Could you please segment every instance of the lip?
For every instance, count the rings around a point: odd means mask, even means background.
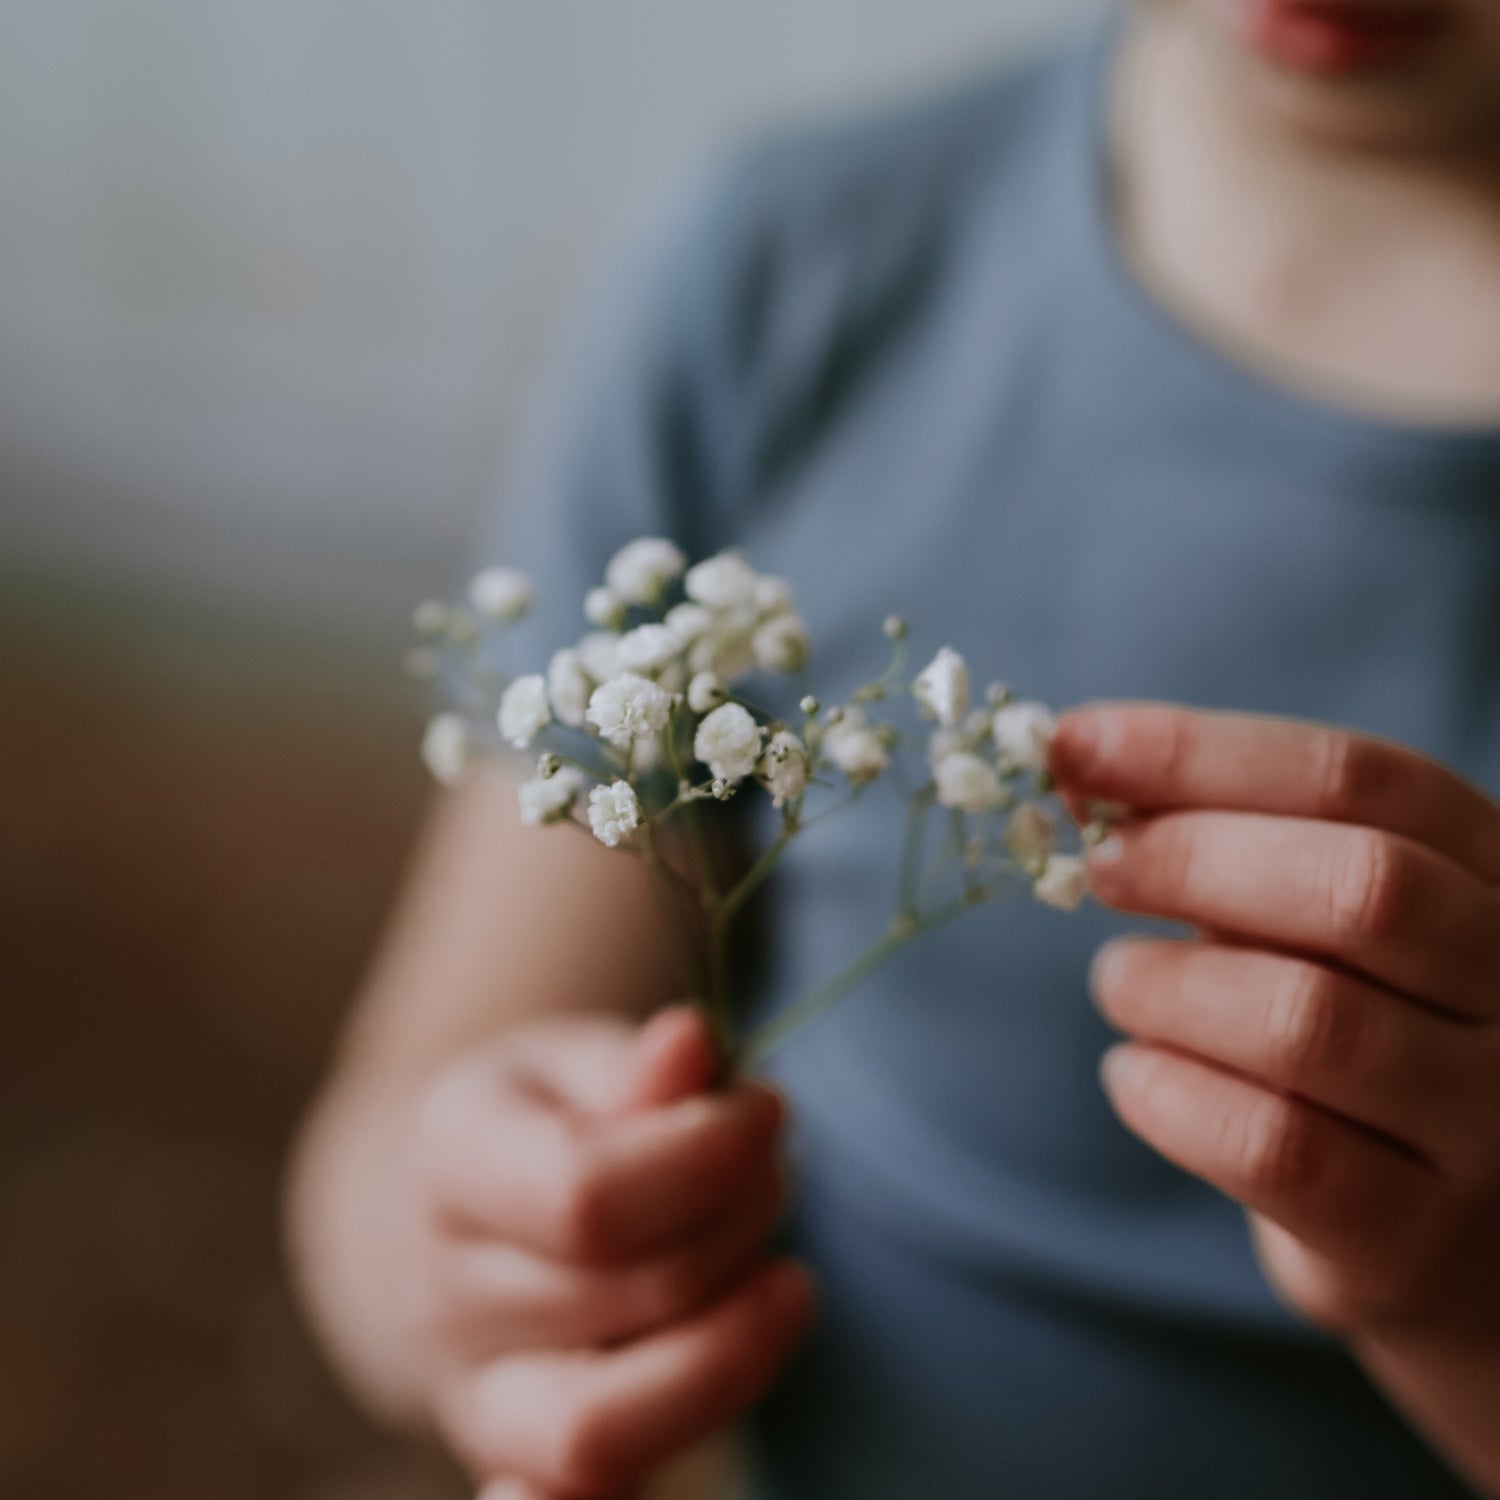
[[[1452,11],[1437,5],[1383,4],[1370,0],[1250,0],[1239,7],[1239,27],[1245,44],[1276,64],[1311,73],[1342,74],[1378,71],[1418,60],[1451,30],[1455,19]]]

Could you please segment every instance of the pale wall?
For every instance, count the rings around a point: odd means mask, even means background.
[[[319,603],[327,623],[360,629],[442,575],[486,487],[513,403],[581,266],[632,204],[729,134],[771,118],[912,88],[1072,20],[1088,0],[216,0],[0,0],[0,569],[24,580],[103,577],[164,593],[297,612]]]

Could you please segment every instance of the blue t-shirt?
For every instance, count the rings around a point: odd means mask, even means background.
[[[1342,722],[1411,743],[1494,791],[1500,776],[1500,432],[1431,430],[1372,421],[1284,391],[1226,359],[1150,302],[1121,263],[1108,208],[1100,106],[1109,47],[1098,39],[895,113],[803,130],[742,151],[621,272],[593,309],[533,423],[503,508],[505,557],[539,573],[545,604],[521,636],[532,662],[579,633],[578,601],[614,548],[636,534],[671,534],[697,557],[730,542],[796,585],[828,702],[879,672],[886,654],[878,623],[891,610],[909,617],[918,654],[952,643],[976,670],[1059,705],[1100,696],[1152,698]],[[1106,937],[1141,926],[1094,908],[1071,917],[1024,902],[982,911],[906,952],[773,1063],[794,1102],[799,1189],[791,1239],[821,1273],[821,1318],[808,1344],[752,1425],[756,1493],[781,1500],[991,1499],[1316,1500],[1465,1495],[1336,1344],[1284,1311],[1257,1270],[1239,1208],[1132,1139],[1110,1114],[1095,1073],[1109,1037],[1085,993],[1089,956]],[[778,877],[759,966],[762,1011],[806,990],[882,931],[892,907],[901,804],[877,795],[803,839]]]

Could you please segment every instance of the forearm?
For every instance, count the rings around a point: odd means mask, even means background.
[[[1485,1496],[1500,1500],[1500,1336],[1435,1338],[1407,1337],[1365,1340],[1355,1349],[1369,1373],[1447,1461]]]
[[[286,1231],[289,1258],[304,1310],[333,1366],[354,1396],[380,1419],[409,1428],[425,1425],[429,1363],[397,1294],[410,1273],[403,1251],[400,1197],[393,1191],[395,1166],[404,1143],[408,1098],[383,1097],[335,1080],[309,1114],[299,1138],[287,1182]]]

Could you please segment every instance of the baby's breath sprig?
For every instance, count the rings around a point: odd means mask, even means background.
[[[883,622],[892,655],[886,670],[834,705],[803,691],[793,717],[762,706],[744,690],[749,679],[802,676],[812,651],[788,582],[760,574],[737,552],[724,551],[693,566],[671,541],[647,537],[621,548],[582,605],[589,632],[553,653],[544,670],[506,678],[491,656],[506,628],[533,608],[533,584],[514,568],[488,568],[474,579],[463,607],[427,600],[414,613],[421,673],[450,684],[463,711],[441,712],[426,728],[422,755],[437,780],[450,785],[496,746],[545,751],[518,793],[522,823],[566,826],[642,860],[662,889],[664,913],[695,903],[709,934],[697,981],[730,1066],[750,1066],[854,990],[891,954],[978,906],[1027,889],[1045,905],[1071,911],[1087,893],[1082,848],[1102,838],[1109,809],[1094,809],[1081,831],[1055,805],[1046,765],[1055,722],[1048,708],[992,684],[983,707],[973,707],[965,658],[946,645],[908,681],[909,626],[895,614]],[[890,921],[867,950],[756,1032],[743,1036],[735,1028],[729,953],[735,923],[793,845],[882,781],[902,790],[908,809]],[[707,805],[737,800],[749,788],[766,795],[779,818],[775,832],[746,872],[726,880],[703,821]],[[914,786],[898,762],[905,736],[884,714],[907,697],[927,723],[923,772]],[[680,831],[681,859],[669,857],[667,830]]]

